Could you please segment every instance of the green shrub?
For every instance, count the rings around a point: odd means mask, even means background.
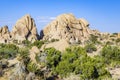
[[[57,67],[56,66],[55,73],[60,75],[61,77],[65,77],[69,75],[71,72],[72,74],[73,68],[72,64],[70,64],[66,59],[65,61],[61,61]]]
[[[19,60],[24,63],[25,67],[29,62],[30,60],[29,56],[29,52],[28,48],[20,48],[19,51]]]
[[[19,49],[20,48],[13,44],[0,44],[0,56],[1,60],[3,58],[9,59],[10,58],[15,58],[18,52]]]
[[[92,58],[88,56],[87,57],[86,49],[85,49],[81,47],[70,47],[72,48],[68,48],[62,53],[54,48],[49,48],[45,49],[43,53],[46,54],[46,63],[45,63],[48,70],[52,70],[49,72],[53,75],[60,75],[62,77],[66,77],[70,75],[71,73],[75,73],[76,75],[80,75],[80,78],[84,80],[85,79],[97,79],[95,80],[100,79],[102,79],[107,77],[109,78],[111,77],[109,72],[105,69],[106,65],[104,64],[106,64],[105,60],[103,56],[96,56],[93,58]],[[40,55],[37,55],[36,59],[39,61],[40,57],[37,57]]]
[[[118,34],[119,33],[114,33],[112,34],[117,36]]]
[[[116,46],[110,46],[108,45],[103,47],[101,56],[102,56],[108,60],[110,60],[119,61],[120,57],[120,49]]]
[[[85,47],[86,52],[91,53],[94,51],[97,51],[97,47],[93,44],[87,44]]]
[[[51,42],[59,41],[59,39],[51,39]]]
[[[116,41],[116,43],[119,43],[120,42],[120,38],[117,38]]]
[[[20,57],[23,59],[27,57],[28,57],[28,55],[29,51],[28,48],[20,48],[19,51]]]
[[[13,43],[18,44],[18,40],[13,40]]]
[[[31,72],[35,73],[38,69],[38,68],[37,64],[30,62],[27,64],[27,69],[30,73]]]
[[[113,45],[114,43],[110,41],[108,41],[107,40],[106,45]]]
[[[92,34],[91,34],[90,38],[89,38],[92,43],[97,43],[98,42],[97,38],[99,37],[97,36],[96,36]]]
[[[61,52],[57,50],[54,48],[47,48],[46,47],[45,52],[47,55],[47,60],[46,64],[49,68],[56,67],[58,64],[60,60],[61,56]]]
[[[37,46],[38,48],[42,48],[41,47],[44,43],[44,41],[35,41],[35,42],[30,45],[33,46]]]
[[[27,40],[23,40],[22,43],[23,44],[27,46],[28,46],[32,43],[31,42]]]
[[[105,64],[110,65],[112,62],[112,64],[118,62],[116,63],[120,63],[119,59],[120,61],[120,48],[116,47],[118,46],[113,46],[107,45],[105,46],[104,46],[102,50],[101,55],[104,59],[105,60]],[[115,65],[114,64],[114,66],[115,66]]]

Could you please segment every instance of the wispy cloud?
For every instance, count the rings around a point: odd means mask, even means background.
[[[46,23],[50,22],[56,18],[56,17],[43,16],[40,16],[36,18],[36,22],[41,23]]]

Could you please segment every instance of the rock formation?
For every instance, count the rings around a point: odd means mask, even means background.
[[[77,19],[73,16],[75,15],[69,14],[63,14],[59,16],[56,18],[57,19],[53,21],[49,24],[43,29],[42,34],[43,40],[59,39],[65,39],[71,43],[77,42],[85,39],[89,39],[88,38],[92,32],[89,28],[89,24],[86,20],[82,18],[81,19]]]
[[[14,38],[14,39],[19,41],[20,42],[24,40],[28,40],[33,42],[34,41],[38,39],[38,35],[35,23],[33,19],[33,17],[32,19],[30,15],[26,15],[22,17],[22,18],[18,20],[12,30],[11,35],[12,33],[12,38]]]
[[[9,26],[4,26],[0,28],[0,43],[8,43],[11,37],[8,27]]]

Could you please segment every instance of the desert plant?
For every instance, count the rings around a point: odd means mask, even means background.
[[[46,60],[47,59],[46,65],[50,68],[57,66],[60,60],[61,54],[62,53],[54,48],[47,48],[46,47],[45,52],[47,55],[47,56]]]
[[[30,61],[27,65],[27,70],[30,72],[35,73],[38,69],[38,68],[37,64],[33,63]]]
[[[104,59],[107,64],[111,64],[109,63],[114,62],[118,61],[119,63],[120,55],[120,51],[119,47],[115,46],[105,45],[107,46],[104,46],[102,50],[101,55]]]
[[[37,46],[38,48],[42,48],[41,47],[44,43],[44,41],[35,41],[35,42],[30,45],[33,46]]]
[[[17,53],[18,53],[19,47],[15,46],[17,45],[11,44],[0,44],[0,56],[1,54],[0,58],[4,58],[8,59],[16,57]]]
[[[120,42],[120,38],[117,38],[116,41],[116,43],[119,43]]]
[[[90,38],[89,38],[91,42],[96,43],[98,42],[97,38],[99,37],[97,36],[96,36],[92,34],[91,34]]]
[[[61,61],[57,67],[56,66],[55,73],[61,75],[59,76],[64,77],[69,76],[70,72],[71,74],[73,70],[72,64],[70,64],[66,59],[65,61]]]
[[[97,47],[92,43],[91,44],[87,44],[85,47],[86,52],[91,53],[94,51],[97,51]]]
[[[27,40],[23,40],[22,43],[23,44],[27,46],[28,46],[32,43],[31,42]]]
[[[51,42],[59,41],[59,39],[51,39]]]

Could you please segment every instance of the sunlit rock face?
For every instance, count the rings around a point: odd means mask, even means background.
[[[0,28],[0,43],[8,43],[10,40],[11,36],[9,31],[8,26],[4,26]]]
[[[53,21],[45,27],[42,31],[42,36],[44,40],[59,39],[65,39],[72,43],[73,42],[78,42],[79,40],[83,40],[88,38],[92,32],[89,28],[89,24],[86,20],[82,18],[80,19],[76,19],[73,14],[63,14],[59,16]]]
[[[33,17],[32,19],[30,15],[26,15],[24,16],[16,22],[16,23],[12,30],[11,35],[12,33],[12,38],[19,41],[19,42],[24,40],[28,40],[33,42],[38,39],[38,35],[35,23],[33,19]]]

